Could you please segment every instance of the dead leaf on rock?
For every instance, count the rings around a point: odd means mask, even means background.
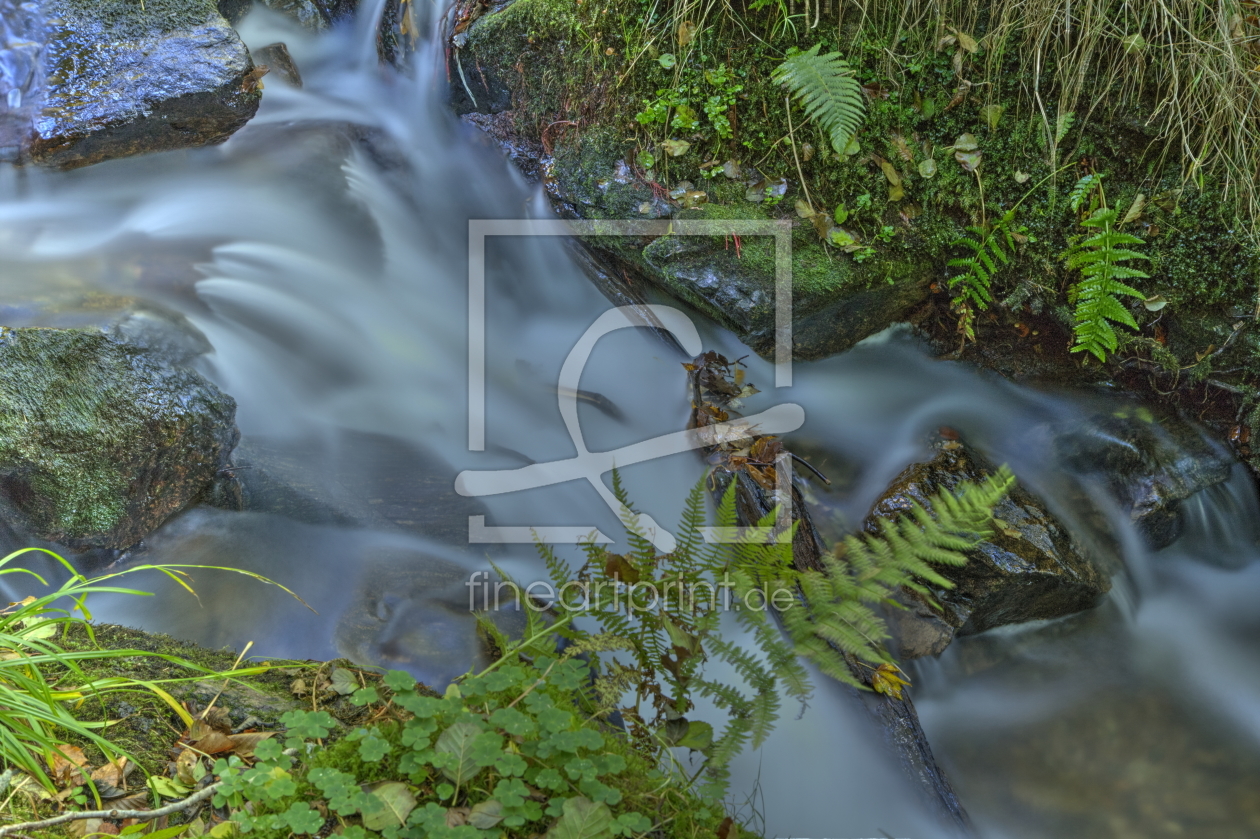
[[[903,687],[910,684],[909,680],[905,678],[903,673],[895,665],[888,663],[883,663],[872,673],[872,687],[876,692],[887,695],[899,700],[903,698],[902,691]]]

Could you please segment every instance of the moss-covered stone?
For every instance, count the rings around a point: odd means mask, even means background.
[[[235,402],[194,371],[172,366],[153,355],[117,342],[96,330],[28,328],[0,328],[0,491],[20,527],[37,537],[77,548],[101,547],[119,549],[131,546],[197,497],[225,465],[238,436],[234,423]]]

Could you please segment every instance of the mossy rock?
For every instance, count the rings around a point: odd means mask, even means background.
[[[17,527],[36,537],[77,549],[94,548],[124,549],[136,543],[203,492],[225,466],[237,438],[234,401],[200,375],[94,330],[34,328],[0,328],[0,492]]]

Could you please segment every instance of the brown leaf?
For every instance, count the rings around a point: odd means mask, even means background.
[[[109,802],[111,809],[128,810],[152,810],[152,802],[151,795],[147,792],[139,792]]]
[[[978,51],[979,45],[977,41],[970,35],[950,26],[950,30],[957,38],[959,46],[968,53],[974,53]]]
[[[677,41],[680,46],[685,46],[693,41],[697,35],[698,27],[693,21],[688,20],[680,22],[677,29]]]
[[[217,706],[212,706],[205,711],[200,715],[200,719],[214,729],[226,733],[231,733],[232,725],[229,714],[229,709]]]
[[[230,736],[231,746],[231,751],[238,756],[245,757],[252,756],[257,745],[264,740],[273,736],[274,732],[245,732]]]
[[[721,822],[717,830],[717,839],[738,839],[739,832],[732,817],[728,816]]]
[[[466,825],[471,811],[469,807],[453,807],[446,810],[446,825],[450,828],[454,828]]]
[[[89,763],[80,748],[65,744],[55,746],[50,767],[52,779],[60,786],[65,787],[81,785],[84,781],[84,775],[79,769]]]
[[[908,163],[913,163],[915,158],[913,152],[902,135],[898,134],[892,134],[891,139],[895,149],[904,161]]]
[[[176,761],[176,776],[179,781],[189,786],[193,786],[198,779],[194,775],[194,767],[200,763],[200,756],[192,750],[186,748],[180,754]]]
[[[98,784],[108,784],[114,787],[120,787],[125,789],[125,778],[135,766],[128,763],[127,757],[121,757],[116,761],[107,763],[91,772],[91,779]]]
[[[204,733],[201,737],[190,744],[190,748],[205,754],[212,755],[232,750],[234,746],[232,735],[226,735],[218,731],[211,730]]]
[[[605,563],[605,573],[611,578],[629,584],[637,583],[641,578],[640,572],[629,560],[627,556],[618,554],[609,554]]]

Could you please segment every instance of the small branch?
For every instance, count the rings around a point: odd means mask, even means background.
[[[45,828],[77,820],[92,819],[135,819],[139,821],[149,821],[187,809],[212,797],[223,782],[218,782],[210,785],[182,800],[155,810],[105,810],[74,812],[39,821],[21,823],[0,827],[0,837],[13,836],[18,831]]]

